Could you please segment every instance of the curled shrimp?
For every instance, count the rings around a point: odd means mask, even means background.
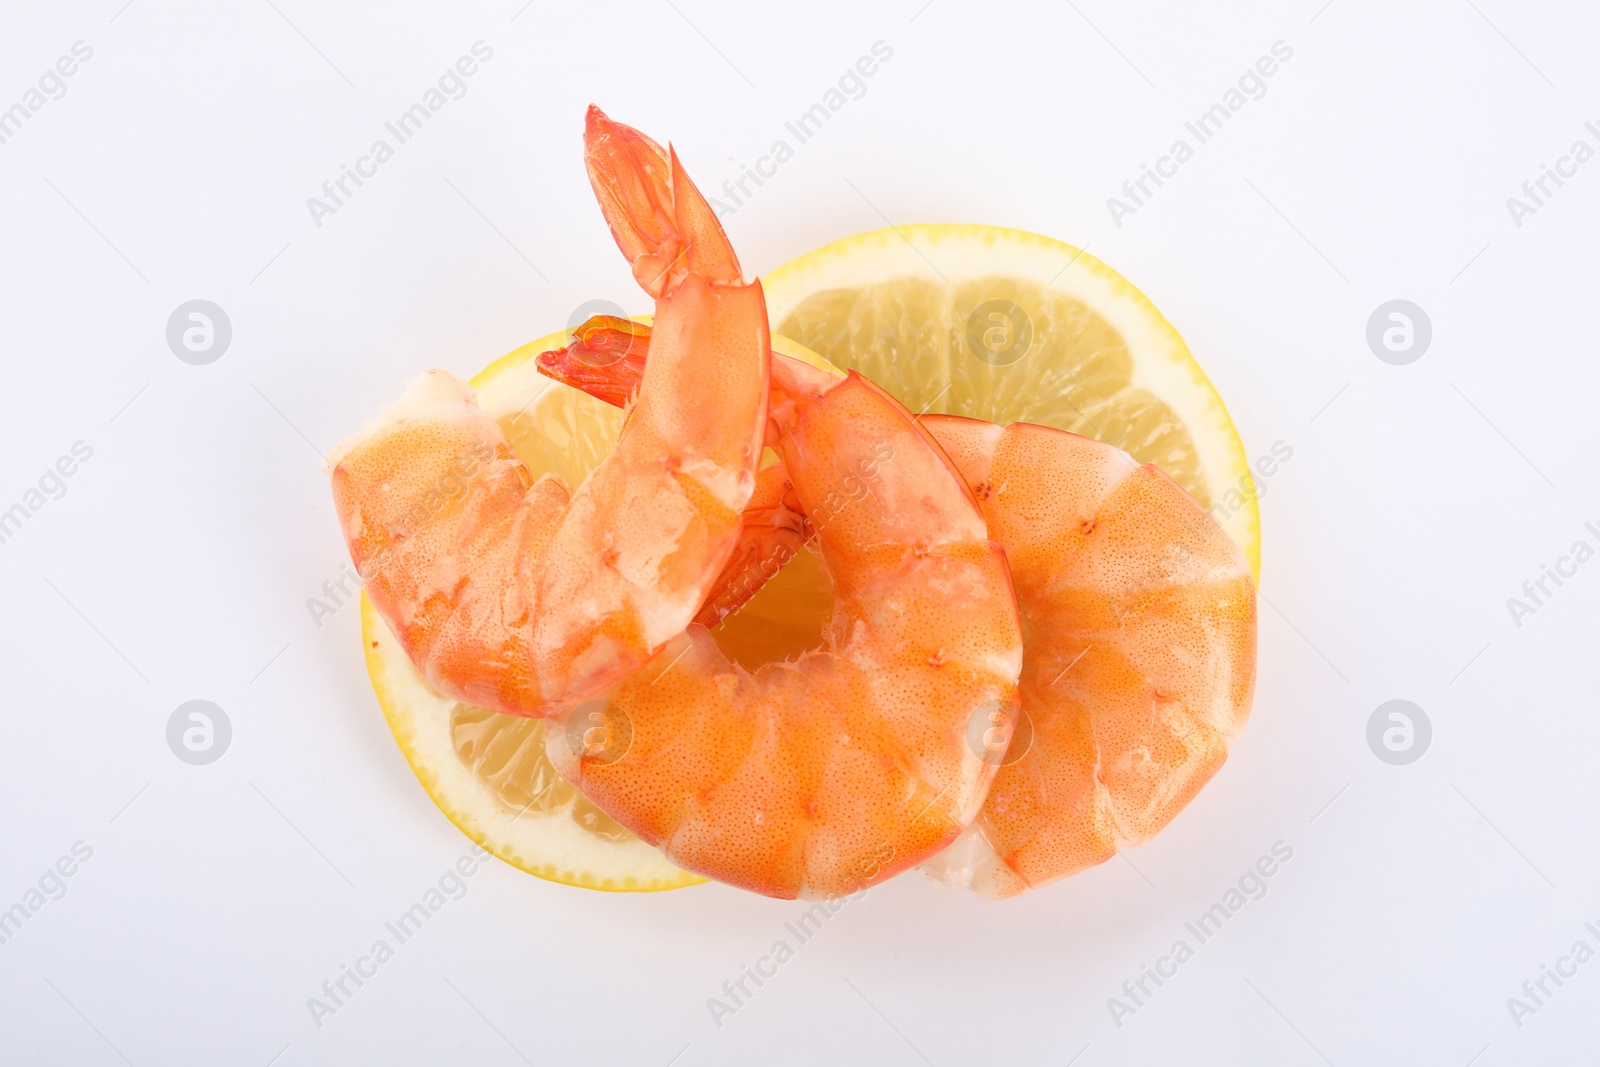
[[[1254,690],[1257,614],[1255,586],[1247,563],[1234,543],[1187,493],[1154,465],[1140,465],[1119,448],[1061,431],[1023,423],[1003,427],[958,416],[929,418],[930,430],[979,494],[990,535],[1007,548],[1028,635],[1021,686],[1026,725],[1005,757],[983,811],[957,843],[926,866],[930,873],[995,898],[1014,895],[1108,860],[1122,846],[1143,844],[1171,822],[1225,762],[1228,740],[1245,726]]]
[[[792,662],[768,664],[752,672],[729,661],[704,625],[693,624],[597,702],[568,711],[563,728],[546,732],[547,753],[555,767],[606,813],[689,870],[774,897],[833,897],[863,889],[932,856],[951,842],[978,812],[996,769],[968,740],[971,724],[1014,705],[1023,647],[1005,555],[988,539],[979,508],[939,447],[898,402],[857,374],[840,377],[788,364],[772,386],[770,440],[786,472],[777,498],[757,497],[768,516],[803,515],[833,582],[834,608],[822,646]],[[589,173],[620,246],[642,278],[672,254],[627,205],[661,198],[661,150],[640,135],[591,113]]]
[[[1001,765],[982,811],[954,844],[924,865],[931,875],[995,898],[1014,895],[1103,862],[1123,846],[1146,842],[1182,810],[1226,760],[1228,739],[1244,727],[1253,694],[1257,619],[1254,583],[1242,554],[1205,511],[1164,473],[1107,444],[1048,427],[1018,423],[1004,427],[958,416],[924,415],[919,421],[942,447],[980,502],[989,534],[1007,553],[1027,638],[1021,680],[1021,719],[992,737],[991,760]],[[540,355],[540,370],[615,403],[629,395],[644,368],[647,327],[608,318],[580,326],[569,348]],[[788,559],[808,534],[772,525],[769,506],[752,512],[743,536],[708,603],[733,611],[770,578],[772,561]],[[786,474],[780,465],[762,470],[763,500],[781,499]],[[774,352],[774,383],[803,365]]]
[[[349,550],[374,605],[429,683],[446,696],[490,709],[526,715],[553,716],[628,676],[689,624],[740,538],[740,515],[754,488],[767,418],[769,360],[766,310],[760,285],[743,283],[736,259],[709,205],[684,172],[675,153],[636,152],[627,142],[639,135],[591,110],[585,144],[591,156],[621,153],[647,171],[649,181],[596,188],[609,216],[629,218],[628,232],[642,242],[632,259],[639,282],[656,300],[657,328],[650,341],[652,359],[614,449],[574,492],[554,474],[534,481],[467,384],[440,370],[419,377],[364,432],[341,443],[331,458],[333,495]]]

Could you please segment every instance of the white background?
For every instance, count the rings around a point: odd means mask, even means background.
[[[0,509],[12,505],[80,439],[94,455],[0,552],[6,695],[0,749],[0,908],[10,906],[80,839],[94,855],[0,952],[0,1062],[90,1064],[577,1063],[676,1064],[1536,1064],[1593,1060],[1600,962],[1590,963],[1518,1028],[1506,1002],[1600,919],[1595,641],[1600,562],[1591,562],[1518,628],[1505,602],[1598,522],[1593,240],[1600,217],[1600,162],[1591,163],[1517,228],[1505,202],[1600,118],[1592,5],[1470,0],[1035,5],[961,0],[809,4],[793,15],[718,1],[320,4],[305,0],[35,2],[0,14],[0,107],[10,106],[79,39],[95,54],[0,152]],[[662,895],[606,895],[545,883],[494,862],[320,1029],[305,1004],[468,848],[410,776],[365,682],[354,607],[316,626],[305,603],[345,562],[319,455],[430,365],[467,375],[598,297],[643,306],[591,200],[579,159],[584,104],[674,142],[705,188],[734,177],[880,39],[894,57],[727,225],[748,270],[760,273],[830,239],[893,222],[976,221],[1025,228],[1087,246],[1145,290],[1177,325],[1227,401],[1252,457],[1283,441],[1294,455],[1267,483],[1259,686],[1253,719],[1223,772],[1157,842],[1064,883],[997,905],[907,875],[848,906],[720,1030],[706,1004],[803,909],[711,885]],[[305,203],[480,38],[495,54],[450,104],[319,229]],[[1281,39],[1294,57],[1138,214],[1114,224],[1105,202]],[[1254,901],[1119,1028],[1106,1004],[1280,839],[1295,853]],[[181,764],[164,740],[168,715],[195,697],[221,704],[234,724],[230,750],[210,767]],[[209,367],[180,363],[164,341],[168,315],[193,297],[216,301],[232,319],[232,347]],[[1415,300],[1432,319],[1432,347],[1409,367],[1380,363],[1364,340],[1371,311],[1390,298]],[[1367,748],[1367,717],[1393,697],[1424,707],[1435,737],[1419,763],[1389,767]]]

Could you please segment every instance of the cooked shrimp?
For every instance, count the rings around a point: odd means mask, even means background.
[[[1242,554],[1202,508],[1155,465],[1140,465],[1118,448],[1058,430],[1027,424],[1000,427],[974,420],[942,415],[928,418],[929,429],[978,493],[991,537],[1007,548],[1027,637],[1021,692],[1027,723],[1001,768],[980,816],[954,845],[928,864],[929,872],[995,898],[1013,895],[1101,863],[1123,846],[1147,842],[1183,809],[1226,760],[1228,739],[1244,727],[1253,694],[1257,623],[1255,585]]]
[[[475,705],[523,715],[553,715],[624,679],[691,623],[740,538],[740,513],[752,496],[767,421],[769,359],[766,309],[759,284],[743,284],[739,265],[710,207],[672,154],[637,148],[640,135],[591,109],[585,140],[590,169],[642,170],[632,181],[595,184],[618,241],[631,253],[637,278],[657,302],[652,358],[615,448],[574,492],[553,474],[534,481],[467,385],[441,370],[421,376],[363,432],[339,445],[331,460],[335,502],[350,552],[373,603],[423,674],[440,693]]]
[[[1007,551],[1026,634],[1020,721],[1008,750],[997,735],[993,760],[1002,765],[980,815],[953,845],[925,864],[930,873],[990,896],[1009,896],[1104,862],[1122,846],[1144,842],[1168,824],[1222,765],[1228,739],[1244,727],[1253,693],[1256,629],[1255,589],[1244,557],[1204,510],[1154,465],[1141,466],[1118,448],[1062,431],[1028,424],[1001,426],[959,417],[930,415],[920,418],[980,500],[989,535]],[[603,341],[581,331],[570,348],[539,357],[544,372],[566,381],[594,362],[589,345]],[[646,365],[642,350],[596,370],[602,396],[627,396]],[[747,559],[771,534],[758,520],[733,559]],[[746,568],[737,577],[743,590],[771,575]],[[774,353],[775,383],[792,360]],[[768,467],[761,476],[774,484],[783,478],[778,467]]]
[[[605,812],[686,869],[774,897],[832,897],[860,890],[928,858],[950,843],[978,812],[997,767],[967,740],[972,723],[1014,706],[1022,655],[1019,621],[1004,554],[988,539],[979,507],[940,449],[901,404],[858,375],[841,378],[794,363],[772,384],[771,439],[786,472],[777,496],[757,502],[778,527],[803,513],[834,583],[835,607],[822,646],[793,662],[769,664],[751,672],[728,661],[705,626],[694,624],[603,697],[569,711],[564,730],[547,730],[547,753],[557,769]],[[591,116],[590,135],[624,147],[614,154],[589,153],[591,176],[623,249],[641,280],[671,256],[623,204],[660,197],[660,149],[639,135],[616,137],[612,123]]]

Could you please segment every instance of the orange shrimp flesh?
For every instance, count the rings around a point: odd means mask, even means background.
[[[1005,546],[1014,574],[1026,639],[1021,691],[1027,725],[1019,724],[1015,748],[1007,752],[982,812],[957,844],[928,863],[928,872],[991,897],[1011,896],[1103,862],[1123,846],[1144,843],[1167,825],[1217,771],[1227,756],[1227,741],[1244,727],[1253,694],[1257,620],[1255,586],[1242,554],[1205,511],[1158,467],[1140,464],[1115,447],[1051,428],[1019,423],[1004,427],[954,416],[929,416],[927,426],[977,491],[991,537]]]

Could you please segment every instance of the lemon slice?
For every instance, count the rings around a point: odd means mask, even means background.
[[[453,701],[435,692],[410,662],[368,600],[362,599],[362,627],[368,670],[375,693],[399,747],[430,798],[465,835],[507,863],[545,879],[581,887],[615,891],[669,890],[705,880],[674,867],[653,847],[640,840],[598,810],[555,773],[543,752],[544,721],[500,714]]]
[[[1020,231],[980,226],[931,225],[870,232],[829,244],[763,277],[776,349],[818,365],[856,369],[894,393],[913,410],[1042,423],[1104,440],[1164,469],[1219,520],[1259,575],[1259,514],[1243,446],[1222,402],[1176,332],[1144,295],[1109,267],[1068,244]],[[498,714],[443,698],[421,677],[363,594],[362,626],[369,676],[396,741],[431,799],[466,835],[502,860],[540,877],[576,886],[619,891],[666,890],[705,881],[678,868],[596,808],[557,775],[543,755],[543,721]],[[621,425],[621,411],[537,374],[535,356],[568,341],[565,331],[531,342],[491,364],[471,382],[535,477],[553,471],[575,487],[610,450]],[[831,602],[819,563],[804,551],[713,632],[725,653],[747,667],[793,656],[816,644]]]
[[[914,225],[865,233],[826,245],[762,277],[773,331],[805,346],[839,367],[857,370],[895,394],[910,410],[965,415],[999,423],[1018,421],[1039,423],[1105,441],[1163,469],[1210,512],[1243,552],[1259,579],[1259,512],[1247,456],[1225,406],[1177,332],[1143,294],[1106,264],[1066,243],[1022,231],[979,225]]]
[[[556,773],[543,752],[545,721],[492,712],[443,697],[426,682],[363,593],[361,613],[367,668],[375,692],[398,746],[431,799],[463,833],[500,859],[539,877],[571,885],[610,891],[651,891],[672,889],[706,881],[672,866],[656,848],[640,840],[592,804]],[[471,380],[483,408],[493,415],[535,477],[554,471],[575,487],[610,450],[621,425],[621,411],[537,374],[536,354],[568,343],[565,331],[529,343],[500,359]]]

